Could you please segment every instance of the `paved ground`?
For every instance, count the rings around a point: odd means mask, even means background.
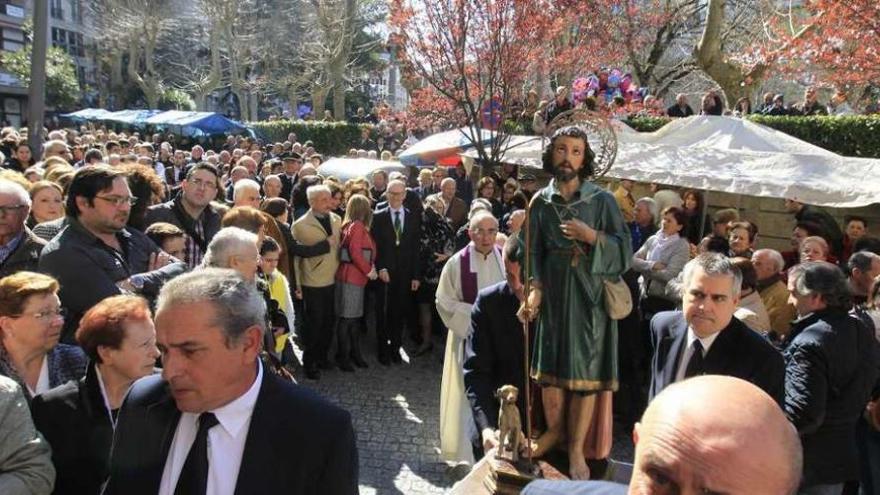
[[[368,354],[369,369],[346,374],[338,370],[325,371],[320,381],[301,380],[303,384],[313,388],[326,397],[351,412],[357,434],[360,460],[360,491],[361,495],[386,494],[444,494],[453,483],[446,475],[447,466],[439,459],[439,392],[442,367],[442,345],[437,341],[432,355],[412,359],[401,365],[385,367],[378,364],[373,354]],[[630,436],[616,431],[613,459],[631,460]]]

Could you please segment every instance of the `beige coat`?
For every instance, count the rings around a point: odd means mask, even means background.
[[[340,242],[341,220],[339,216],[331,212],[330,216],[332,229],[332,238],[330,251],[326,254],[309,258],[295,257],[294,261],[296,269],[296,287],[325,287],[333,284],[339,263],[338,247]],[[294,239],[299,243],[306,246],[311,246],[329,238],[325,230],[314,215],[311,209],[294,223],[292,230]]]
[[[796,317],[796,308],[788,302],[789,292],[785,284],[781,281],[778,281],[760,291],[760,295],[769,316],[771,329],[781,336],[787,335],[790,329],[791,323]]]

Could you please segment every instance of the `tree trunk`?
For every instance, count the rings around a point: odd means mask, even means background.
[[[752,69],[747,71],[744,67],[730,60],[723,50],[721,35],[725,21],[725,0],[708,0],[707,17],[702,35],[695,49],[695,59],[700,68],[716,82],[725,94],[728,101],[728,106],[732,106],[739,98],[750,95],[766,73],[767,65],[759,64]]]
[[[325,86],[314,85],[311,92],[312,96],[312,107],[313,105],[312,113],[316,121],[317,120],[322,120],[325,108],[327,96],[329,92],[329,88]]]

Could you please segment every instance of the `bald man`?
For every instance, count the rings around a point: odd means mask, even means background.
[[[572,494],[625,494],[634,495],[715,493],[753,495],[789,495],[797,493],[802,467],[801,445],[797,433],[774,400],[758,387],[738,378],[718,375],[704,375],[670,385],[652,401],[632,433],[636,444],[634,468],[628,491],[625,486],[599,482],[533,482],[522,492],[526,495]]]

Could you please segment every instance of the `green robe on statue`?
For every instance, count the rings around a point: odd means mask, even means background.
[[[609,318],[605,309],[603,280],[615,281],[628,269],[632,256],[630,234],[613,194],[585,180],[569,202],[560,194],[554,178],[548,186],[537,193],[531,207],[529,218],[530,238],[530,277],[542,286],[542,299],[535,338],[531,374],[539,384],[559,387],[571,391],[617,390],[617,322]],[[566,239],[561,230],[562,222],[576,218],[599,232],[594,245]]]

